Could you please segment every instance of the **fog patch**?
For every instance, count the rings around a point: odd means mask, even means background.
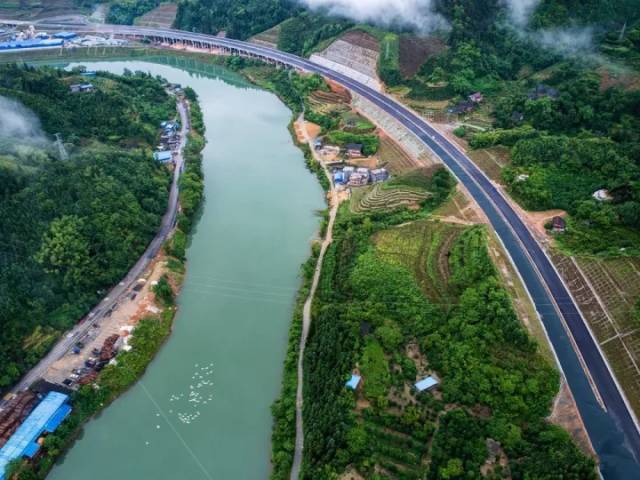
[[[298,0],[302,3],[313,10],[322,10],[334,15],[346,17],[358,22],[370,23],[385,27],[406,27],[425,33],[448,28],[448,24],[444,18],[436,12],[433,0]]]
[[[0,148],[13,144],[14,150],[21,146],[30,145],[44,147],[50,143],[42,129],[40,121],[36,114],[22,105],[20,102],[6,97],[0,96]]]

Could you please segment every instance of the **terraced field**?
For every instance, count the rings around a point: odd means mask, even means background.
[[[333,92],[327,92],[319,90],[314,92],[309,96],[308,101],[312,108],[319,113],[326,115],[333,112],[344,113],[350,111],[349,103],[351,98],[347,95],[343,95]]]
[[[477,166],[493,181],[500,182],[502,169],[510,164],[511,162],[509,149],[505,147],[491,147],[493,148],[474,150],[468,150],[469,155]]]
[[[449,252],[454,242],[466,227],[458,225],[429,220],[424,220],[380,232],[374,238],[374,243],[379,254],[387,261],[400,264],[410,268],[414,271],[421,287],[427,296],[434,302],[441,302],[449,300],[448,283],[450,275],[449,262]]]
[[[389,137],[384,134],[381,138],[380,148],[378,153],[381,164],[393,174],[396,175],[402,174],[412,169],[416,168],[417,164],[409,154],[397,143]]]
[[[574,260],[569,257],[556,253],[551,257],[570,289],[591,329],[608,359],[636,414],[640,416],[640,325],[633,315],[633,309],[640,296],[640,259],[634,258],[601,259],[589,258],[578,258]]]
[[[32,20],[46,17],[63,16],[86,13],[83,9],[79,8],[74,0],[0,0],[0,17],[10,19]]]
[[[267,30],[254,36],[249,39],[250,42],[256,44],[272,48],[277,48],[280,31],[280,25],[277,25]]]
[[[428,443],[419,441],[407,433],[396,430],[397,426],[386,424],[382,418],[372,418],[364,421],[363,425],[370,439],[377,445],[378,453],[376,457],[378,469],[384,472],[384,478],[395,478],[411,480],[424,478],[425,468],[415,467],[420,464],[427,452]]]
[[[404,206],[417,206],[424,200],[430,196],[430,193],[419,189],[401,186],[388,186],[378,183],[366,190],[358,189],[363,191],[362,196],[356,196],[356,201],[352,198],[351,208],[354,213],[359,213],[364,211],[379,210],[390,210]]]
[[[136,25],[155,28],[170,28],[173,24],[175,20],[177,12],[177,3],[164,3],[135,20]]]

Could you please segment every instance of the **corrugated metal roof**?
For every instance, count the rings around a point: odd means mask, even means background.
[[[55,430],[71,411],[71,407],[67,404],[69,396],[58,392],[50,392],[38,405],[25,420],[0,451],[0,480],[5,480],[4,474],[6,467],[12,460],[25,456],[33,456],[37,451],[39,446],[36,442],[43,432],[51,432]]]
[[[155,152],[154,154],[154,158],[155,160],[163,162],[168,161],[172,159],[172,152],[170,151],[163,151],[159,152]]]
[[[424,391],[429,389],[435,386],[439,383],[433,376],[429,376],[419,381],[415,384],[415,388],[419,391]]]
[[[353,374],[350,379],[346,382],[345,386],[351,389],[355,390],[359,384],[361,379],[361,377],[357,375]]]

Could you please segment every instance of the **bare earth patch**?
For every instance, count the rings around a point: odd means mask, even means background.
[[[60,383],[68,377],[73,369],[84,367],[84,363],[88,358],[94,348],[100,349],[106,338],[114,334],[124,336],[144,317],[159,312],[160,308],[155,304],[155,296],[151,289],[153,285],[167,270],[166,258],[161,254],[150,266],[143,277],[146,281],[140,291],[130,293],[117,307],[110,316],[103,318],[99,323],[99,328],[92,328],[86,337],[77,339],[83,342],[85,346],[79,356],[70,352],[53,364],[43,377],[48,381],[54,383]]]
[[[555,399],[552,411],[548,419],[552,423],[561,427],[568,432],[582,451],[587,455],[592,456],[597,462],[597,457],[586,431],[581,417],[579,413],[572,394],[565,380],[562,378],[560,391]]]
[[[402,35],[400,38],[400,49],[399,53],[400,61],[400,70],[402,75],[406,78],[414,76],[427,59],[441,53],[447,48],[442,39],[434,37],[419,37],[411,35]]]

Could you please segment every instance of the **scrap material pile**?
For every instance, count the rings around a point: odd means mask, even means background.
[[[98,374],[96,371],[91,371],[85,375],[80,378],[77,382],[80,385],[85,385],[93,383],[96,379]]]
[[[100,352],[99,359],[100,362],[107,362],[113,358],[117,352],[117,343],[120,338],[119,334],[114,334],[105,339],[104,343]]]
[[[0,448],[5,444],[33,409],[36,402],[36,395],[30,391],[26,391],[19,394],[9,402],[4,410],[0,414]]]

